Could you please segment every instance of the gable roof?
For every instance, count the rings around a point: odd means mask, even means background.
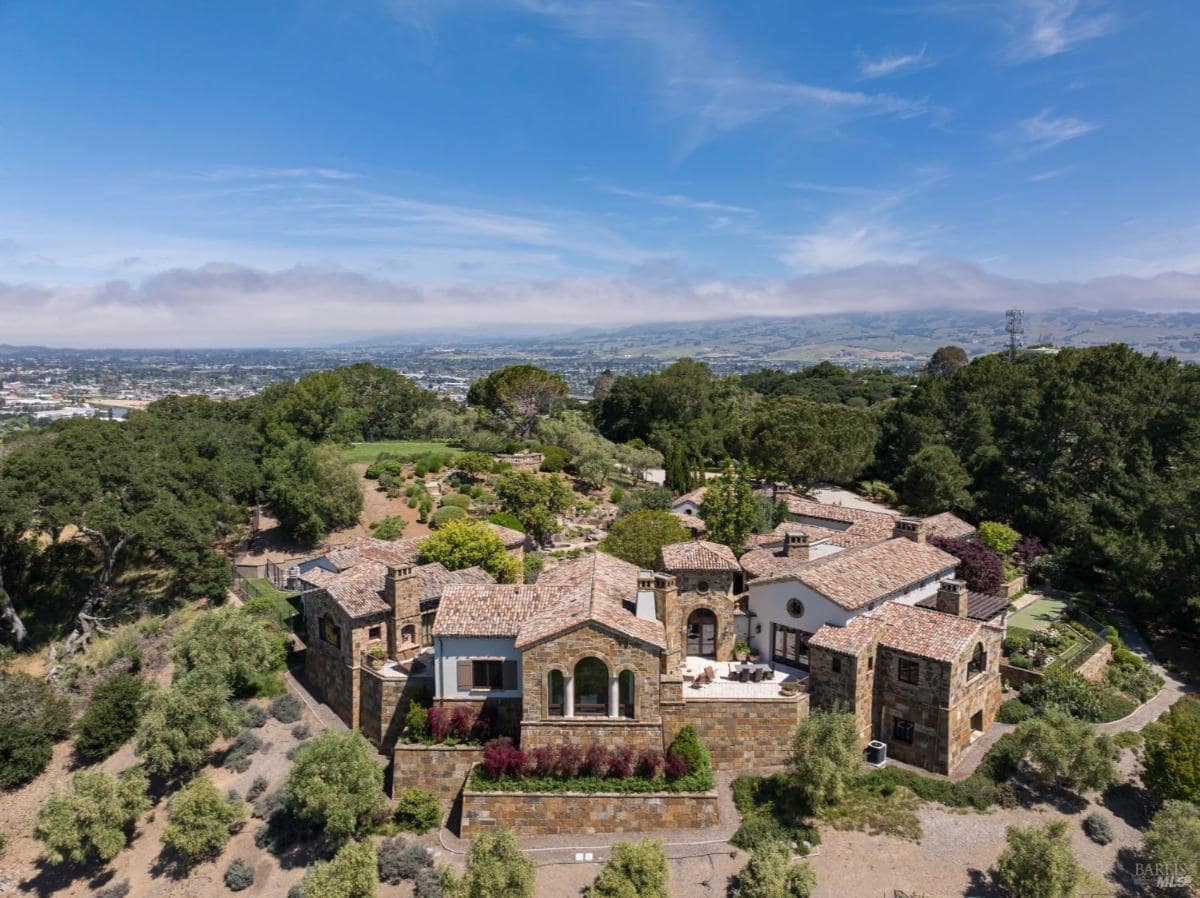
[[[364,561],[373,561],[385,564],[412,564],[416,562],[422,540],[413,538],[388,541],[367,537],[359,537],[333,548],[322,556],[340,572],[344,571]]]
[[[879,608],[856,617],[844,627],[823,625],[810,640],[810,645],[845,654],[856,654],[876,639],[880,645],[908,654],[939,661],[953,661],[961,657],[965,649],[978,638],[984,625],[980,622],[942,613],[933,613],[890,601]]]
[[[827,528],[848,534],[860,544],[864,541],[873,541],[891,537],[894,529],[897,516],[893,514],[819,502],[815,500],[788,494],[784,499],[789,514],[816,520],[802,523],[813,523],[819,527],[822,520],[849,526]]]
[[[351,619],[391,611],[383,596],[389,564],[367,559],[338,574],[322,571],[318,577],[315,571],[305,576],[305,580],[328,594]],[[417,584],[417,597],[422,606],[434,605],[450,585],[465,582],[479,582],[479,575],[489,576],[480,569],[451,572],[438,562],[413,567],[412,572]]]
[[[944,512],[924,519],[925,529],[928,536],[937,536],[951,539],[971,536],[976,533],[976,528],[972,525],[950,512]]]
[[[524,620],[542,610],[563,603],[572,597],[570,588],[533,585],[484,584],[469,583],[453,585],[444,592],[433,628],[434,637],[516,637]]]
[[[691,541],[664,545],[660,551],[660,559],[663,569],[667,571],[740,571],[740,566],[732,551],[725,545],[702,540]]]
[[[527,539],[526,534],[520,531],[500,525],[488,522],[488,526],[499,536],[506,549],[513,549],[524,545]]]
[[[828,555],[796,566],[790,571],[754,580],[753,584],[791,580],[802,583],[847,610],[855,610],[873,602],[908,590],[922,581],[950,574],[959,562],[957,558],[935,547],[903,538],[894,538]]]
[[[681,495],[672,501],[672,509],[686,502],[690,502],[698,506],[702,504],[704,498],[706,493],[706,486],[702,486]]]

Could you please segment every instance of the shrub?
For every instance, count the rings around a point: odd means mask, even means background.
[[[935,536],[929,539],[930,544],[958,558],[960,562],[957,569],[959,578],[963,579],[971,590],[979,592],[992,593],[1004,582],[1003,569],[1000,557],[980,541],[970,538],[948,538]]]
[[[664,764],[664,775],[668,781],[677,781],[689,774],[687,762],[682,755],[670,751],[666,756]]]
[[[430,737],[429,710],[414,700],[409,706],[405,719],[404,730],[406,737],[414,741],[425,741]]]
[[[490,523],[520,532],[524,532],[525,528],[521,520],[511,513],[502,511],[497,511],[488,515],[487,520]]]
[[[255,883],[255,872],[252,866],[240,858],[235,858],[228,866],[224,875],[224,881],[229,890],[236,892],[245,890]]]
[[[248,727],[259,728],[265,726],[269,716],[267,712],[262,706],[252,703],[245,706],[243,717],[243,724]]]
[[[1143,767],[1142,782],[1160,801],[1177,800],[1200,802],[1200,701],[1190,696],[1184,696],[1156,721],[1144,729]]]
[[[257,775],[254,779],[246,794],[246,801],[253,802],[266,792],[269,785],[268,781],[263,775]]]
[[[1095,789],[1102,790],[1117,780],[1117,771],[1114,761],[1115,752],[1110,735],[1097,735],[1091,724],[1070,718],[1065,712],[1050,708],[1044,717],[1030,719],[1019,725],[1015,735],[1027,749],[1030,763],[1044,778],[1053,783],[1060,783],[1076,791]]]
[[[319,862],[310,869],[302,881],[302,898],[375,898],[378,882],[377,858],[369,842],[350,841],[343,845],[330,862],[324,863]]]
[[[429,520],[430,526],[436,529],[451,521],[458,520],[462,520],[467,518],[467,513],[465,509],[461,507],[451,505],[440,508],[431,515]]]
[[[425,867],[418,871],[413,880],[414,886],[414,898],[443,898],[444,894],[443,883],[443,874],[431,867]]]
[[[394,815],[394,820],[401,829],[421,835],[439,827],[442,819],[440,802],[434,793],[424,789],[409,788],[402,793],[398,801]]]
[[[625,491],[619,486],[614,486],[610,493],[609,500],[614,504],[618,504],[625,498]]]
[[[464,898],[532,898],[534,890],[534,865],[532,860],[520,851],[512,832],[502,826],[474,837],[466,855],[466,865],[460,891],[455,894]]]
[[[162,835],[163,842],[173,847],[190,860],[214,856],[221,851],[245,815],[245,805],[239,801],[232,801],[219,793],[211,781],[205,776],[201,775],[196,777],[175,795],[171,802],[168,821]]]
[[[637,761],[637,775],[648,778],[655,778],[662,772],[664,761],[662,753],[655,749],[644,749],[639,753]]]
[[[433,707],[428,709],[427,716],[431,738],[436,743],[444,742],[451,734],[451,715],[444,707]]]
[[[369,525],[372,535],[377,539],[388,541],[400,539],[409,523],[404,517],[397,515],[390,515]]]
[[[128,672],[119,672],[109,677],[95,687],[86,709],[77,726],[76,749],[87,758],[99,760],[109,756],[133,736],[141,715],[145,686],[140,678]]]
[[[95,898],[127,898],[131,891],[131,885],[128,879],[114,882],[96,891]]]
[[[271,715],[281,722],[286,723],[293,723],[299,720],[303,714],[304,707],[302,701],[294,695],[287,693],[272,700],[269,707]]]
[[[1150,862],[1163,870],[1192,873],[1200,856],[1200,808],[1190,802],[1167,800],[1155,815],[1145,836],[1144,851]]]
[[[12,789],[25,784],[39,775],[49,763],[53,750],[52,738],[35,724],[26,721],[0,727],[0,789]]]
[[[151,772],[164,775],[177,770],[195,770],[207,761],[213,743],[218,735],[233,736],[240,716],[229,704],[229,686],[219,674],[198,670],[190,673],[166,690],[156,689],[136,732],[137,751]]]
[[[809,809],[814,810],[841,799],[858,773],[862,759],[854,715],[847,713],[816,710],[799,724],[793,737],[793,752],[790,766],[801,798]]]
[[[379,877],[381,881],[394,885],[404,880],[413,880],[421,870],[431,867],[433,862],[432,854],[424,847],[416,844],[408,845],[402,837],[395,837],[390,839],[384,838],[377,847],[376,852]]]
[[[552,745],[542,745],[534,748],[528,754],[529,770],[532,775],[539,777],[549,777],[554,775],[557,769],[558,755],[556,747]]]
[[[586,893],[586,898],[626,898],[631,895],[640,898],[667,898],[668,867],[662,843],[648,839],[636,842],[618,842],[613,845],[610,857]]]
[[[608,758],[608,776],[620,779],[628,778],[633,772],[635,757],[634,750],[628,746],[620,746],[612,751]]]
[[[466,741],[470,737],[477,715],[471,708],[465,705],[457,705],[451,714],[449,728],[451,736],[460,741]]]
[[[773,841],[764,843],[753,850],[749,861],[738,874],[736,883],[729,893],[731,898],[808,898],[815,887],[816,876],[808,862],[791,863],[785,842]]]
[[[1018,699],[1011,699],[1002,703],[996,718],[998,722],[1009,724],[1018,724],[1034,716],[1035,710]]]
[[[986,547],[1001,555],[1008,555],[1012,553],[1021,536],[1016,530],[1003,523],[991,521],[984,521],[979,524],[978,531],[978,538]]]
[[[573,743],[564,743],[558,747],[556,763],[556,772],[559,777],[566,779],[571,779],[578,776],[582,767],[583,759],[583,754],[579,747]]]
[[[1049,668],[1040,681],[1023,686],[1020,691],[1021,701],[1031,706],[1040,712],[1051,706],[1058,706],[1073,716],[1083,720],[1096,721],[1101,719],[1103,715],[1101,688],[1077,673],[1059,668]]]
[[[310,737],[310,726],[306,723],[298,723],[290,731],[293,738],[303,741]]]
[[[1074,857],[1064,821],[1056,821],[1043,826],[1009,827],[1007,831],[1008,846],[997,861],[998,877],[1014,898],[1058,898],[1072,895],[1084,877],[1084,871]]]
[[[586,749],[581,773],[586,776],[603,777],[607,775],[609,767],[609,753],[607,747],[599,743],[593,743]]]
[[[668,755],[676,755],[682,758],[686,764],[688,772],[703,775],[711,775],[712,769],[711,758],[707,749],[692,726],[688,725],[682,728],[673,739],[668,749]]]
[[[482,765],[486,774],[493,779],[498,779],[505,776],[521,776],[525,774],[527,766],[525,754],[514,748],[511,740],[506,737],[501,737],[490,742],[485,746],[483,754]]]
[[[286,666],[286,640],[282,631],[270,621],[239,608],[228,607],[202,613],[174,638],[171,653],[176,662],[176,677],[199,668],[219,674],[223,678],[234,695],[256,694],[275,681],[274,675]]]
[[[1101,845],[1108,845],[1112,840],[1113,836],[1110,823],[1106,818],[1097,813],[1092,813],[1083,820],[1082,826],[1086,835],[1093,841]]]
[[[443,496],[439,501],[439,505],[444,508],[447,507],[458,507],[466,511],[471,507],[472,501],[471,496],[458,493],[452,493]]]
[[[335,840],[344,840],[354,833],[377,812],[382,803],[383,770],[377,762],[374,749],[359,732],[340,733],[328,732],[300,745],[295,761],[287,776],[286,787],[290,803],[300,817],[322,827]]]
[[[76,863],[112,860],[127,844],[126,829],[141,813],[150,807],[147,778],[141,768],[132,768],[118,778],[101,771],[79,771],[72,776],[69,790],[56,790],[38,811],[34,834],[43,843],[47,859],[56,864],[66,860]]]
[[[1022,567],[1029,569],[1038,558],[1047,554],[1049,550],[1037,536],[1028,535],[1021,538],[1013,548]]]

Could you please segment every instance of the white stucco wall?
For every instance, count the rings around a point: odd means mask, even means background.
[[[448,697],[472,695],[506,697],[516,697],[522,694],[521,689],[511,690],[459,690],[457,678],[457,661],[464,659],[492,659],[515,660],[517,664],[517,684],[523,683],[522,654],[514,646],[514,638],[439,637],[435,641],[435,663],[436,693],[438,697]]]
[[[672,512],[681,513],[699,517],[700,506],[692,501],[688,500],[686,501],[678,502],[672,506]]]

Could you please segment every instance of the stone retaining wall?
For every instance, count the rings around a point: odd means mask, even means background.
[[[1006,598],[1011,599],[1026,589],[1027,583],[1027,579],[1025,575],[1020,575],[1000,585],[995,591],[997,595]]]
[[[799,692],[793,696],[754,698],[688,698],[678,705],[663,707],[663,741],[667,746],[681,727],[691,724],[712,755],[714,769],[733,771],[786,765],[790,754],[792,737],[797,725],[809,712],[809,696],[807,692]]]
[[[410,744],[396,744],[393,754],[392,798],[396,797],[408,788],[419,788],[433,791],[447,807],[458,795],[472,766],[482,761],[483,749],[477,746],[457,746]]]
[[[711,827],[719,823],[718,798],[716,791],[697,793],[648,793],[644,794],[602,793],[590,794],[578,793],[484,792],[463,790],[461,836],[469,837],[498,824],[508,827],[518,835],[586,834],[607,833],[642,833]]]
[[[1105,642],[1096,652],[1086,659],[1075,670],[1087,679],[1093,681],[1098,681],[1103,677],[1112,655],[1112,645]]]

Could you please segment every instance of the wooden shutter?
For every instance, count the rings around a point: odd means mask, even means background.
[[[459,691],[473,689],[472,664],[472,660],[459,660],[457,663],[457,683]]]
[[[512,691],[517,689],[517,662],[514,660],[505,660],[503,663],[503,689],[507,691]]]

